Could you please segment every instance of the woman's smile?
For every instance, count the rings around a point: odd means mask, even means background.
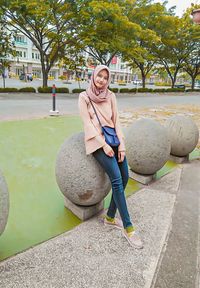
[[[101,70],[96,77],[95,82],[96,87],[98,88],[102,88],[107,84],[109,75],[108,74],[107,70]]]

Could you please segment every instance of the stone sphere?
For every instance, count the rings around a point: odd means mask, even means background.
[[[168,134],[166,128],[159,123],[154,120],[146,118],[141,118],[143,119],[136,120],[129,128],[126,133],[127,134],[126,141],[126,152],[129,165],[132,171],[144,175],[152,175],[161,168],[162,168],[169,158],[170,154],[170,142]]]
[[[176,115],[171,117],[166,120],[165,125],[168,130],[169,135],[171,143],[171,154],[175,156],[179,156],[182,157],[187,155],[191,152],[193,151],[197,144],[199,139],[199,130],[197,126],[193,120],[189,117],[184,116],[180,115]]]
[[[7,185],[4,177],[1,171],[0,172],[0,235],[2,234],[4,230],[7,223],[8,216],[9,212],[9,195]]]
[[[81,132],[72,136],[72,137],[65,140],[58,153],[56,163],[56,168],[55,170],[57,183],[60,189],[64,196],[74,203],[79,205],[86,206],[90,206],[96,204],[102,200],[110,192],[111,186],[109,178],[95,158],[91,155],[86,155],[85,149],[84,138],[84,133]]]

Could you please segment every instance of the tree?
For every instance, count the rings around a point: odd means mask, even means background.
[[[96,59],[99,63],[107,65],[111,63],[112,58],[116,55],[120,55],[124,47],[124,39],[128,37],[134,37],[141,29],[139,25],[130,21],[129,18],[130,11],[132,10],[135,2],[134,0],[118,0],[120,1],[112,0],[99,1],[91,0],[81,0],[79,7],[79,26],[76,31],[79,36],[80,41],[79,43],[83,51],[85,51],[91,56]]]
[[[196,77],[200,74],[200,47],[198,44],[197,46],[197,50],[193,51],[185,60],[183,64],[183,68],[185,72],[186,71],[191,78],[191,87],[193,90],[195,85],[195,81]]]
[[[65,54],[65,55],[62,59],[63,67],[64,67],[69,71],[75,71],[76,76],[78,80],[79,89],[80,87],[81,89],[80,82],[80,76],[79,78],[81,71],[80,67],[85,66],[85,59],[82,54],[73,49],[71,49],[70,52],[70,54]]]
[[[46,1],[32,0],[34,1],[16,0],[1,0],[0,2],[2,10],[9,21],[9,26],[24,34],[28,38],[31,40],[40,53],[40,59],[42,68],[43,82],[43,87],[47,86],[48,74],[50,70],[62,54],[66,47],[70,47],[71,42],[73,42],[75,37],[73,34],[74,28],[76,24],[75,21],[76,8],[75,1],[50,0]]]
[[[134,39],[128,38],[124,49],[123,54],[124,59],[128,61],[130,66],[133,68],[137,67],[140,70],[142,79],[143,88],[145,88],[146,77],[152,69],[157,61],[157,57],[152,53],[153,46],[159,43],[160,39],[154,31],[154,26],[158,25],[160,17],[164,14],[164,9],[162,5],[158,3],[151,4],[151,1],[142,1],[142,3],[138,0],[137,6],[132,10],[131,19],[133,21],[137,24],[142,28],[141,30]]]
[[[193,36],[192,40],[194,44],[194,48],[185,60],[183,64],[183,68],[188,74],[191,78],[191,88],[194,89],[195,81],[196,77],[200,74],[200,34],[199,29],[194,25],[196,24],[191,23],[191,18],[190,16],[193,9],[197,9],[200,8],[200,5],[193,5],[189,8],[188,8],[183,16],[184,21],[186,22],[188,26],[190,25],[193,29],[192,28],[193,35],[192,33]]]
[[[13,40],[13,34],[8,32],[8,31],[6,28],[6,21],[4,16],[2,15],[0,15],[0,72],[2,76],[3,82],[3,86],[5,89],[5,77],[6,77],[5,73],[5,69],[9,67],[10,63],[9,59],[8,58],[9,55],[15,55],[15,48]]]
[[[160,25],[156,26],[155,29],[157,33],[161,38],[161,42],[159,46],[154,46],[153,53],[159,60],[159,63],[164,66],[171,80],[171,84],[172,88],[174,87],[177,77],[179,71],[183,66],[183,64],[189,56],[195,50],[195,46],[194,35],[196,35],[196,31],[197,29],[191,22],[185,21],[185,18],[179,18],[175,16],[171,15],[165,15],[160,20]]]

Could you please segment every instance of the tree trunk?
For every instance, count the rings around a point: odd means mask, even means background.
[[[175,83],[174,78],[171,78],[171,88],[174,88]]]
[[[42,71],[43,83],[43,88],[46,87],[48,87],[48,74],[50,69],[47,69],[46,64],[45,66],[44,55],[41,53],[40,52],[41,60]]]
[[[146,77],[145,73],[141,70],[142,82],[142,87],[145,88],[146,81]]]
[[[192,82],[191,89],[194,89],[195,83],[196,76],[195,78],[195,76],[191,76]]]
[[[3,63],[3,70],[2,74],[3,84],[3,88],[7,87],[6,86],[5,79],[5,67]]]
[[[177,72],[176,75],[175,73],[173,77],[171,77],[172,84],[171,88],[174,88],[176,82],[176,78]]]
[[[49,72],[45,71],[43,73],[43,88],[48,86],[48,73]]]
[[[6,85],[5,84],[5,72],[4,70],[2,77],[3,75],[2,79],[3,77],[3,87],[4,89]]]

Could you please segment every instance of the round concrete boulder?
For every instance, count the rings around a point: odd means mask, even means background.
[[[84,137],[84,133],[81,132],[72,136],[72,137],[66,140],[61,147],[58,153],[56,163],[56,177],[57,183],[60,189],[64,196],[74,203],[80,205],[84,206],[88,206],[96,204],[102,200],[109,192],[111,188],[110,180],[107,175],[99,164],[91,154],[87,156],[85,150]]]
[[[171,117],[166,120],[165,125],[168,131],[171,143],[171,154],[175,156],[179,156],[182,157],[187,155],[194,150],[198,142],[199,136],[199,130],[197,126],[193,120],[189,117],[184,116],[180,115],[176,115]]]
[[[169,158],[170,154],[170,141],[168,136],[167,129],[159,123],[154,120],[145,118],[135,121],[126,132],[126,146],[128,163],[132,171],[144,175],[152,175],[161,168],[166,162]]]
[[[4,177],[1,171],[0,172],[0,235],[2,234],[4,230],[7,223],[8,216],[9,212],[9,195],[7,185]]]

